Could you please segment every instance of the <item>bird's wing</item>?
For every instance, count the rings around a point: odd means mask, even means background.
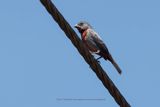
[[[100,37],[94,30],[90,29],[89,32],[90,34],[92,39],[100,50],[105,53],[109,54],[109,52],[106,45],[105,44]]]
[[[101,39],[97,33],[95,31],[91,30],[90,31],[91,35],[90,33],[92,39],[100,50],[100,55],[101,55],[105,58],[103,59],[108,59],[114,66],[121,75],[122,70],[121,72],[121,70],[117,63],[115,62],[108,50],[106,45],[105,44]]]

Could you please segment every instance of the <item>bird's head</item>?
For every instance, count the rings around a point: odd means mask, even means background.
[[[77,28],[77,30],[81,33],[82,33],[86,30],[90,28],[92,28],[90,24],[84,21],[81,21],[73,27]]]

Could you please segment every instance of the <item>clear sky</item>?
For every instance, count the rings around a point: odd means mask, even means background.
[[[109,93],[104,87],[101,82],[92,71],[69,40],[53,20],[51,17],[38,0],[3,0],[0,4],[0,107],[87,107],[118,107],[116,103]],[[134,107],[160,107],[160,51],[160,0],[79,0],[54,0],[55,4],[69,23],[73,26],[80,20],[85,20],[89,22],[99,34],[107,45],[111,53],[123,71],[121,77],[116,71],[111,64],[102,59],[101,64],[115,84],[130,104]],[[102,100],[63,100],[65,99],[104,99]]]

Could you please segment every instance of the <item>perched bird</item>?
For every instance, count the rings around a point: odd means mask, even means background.
[[[122,72],[120,68],[111,55],[105,44],[96,32],[95,32],[90,24],[84,21],[80,21],[79,23],[75,25],[75,29],[76,27],[79,32],[80,32],[81,36],[83,42],[89,50],[90,52],[96,54],[100,56],[101,57],[97,58],[97,60],[103,57],[105,60],[109,60],[113,65],[115,67],[119,74],[121,74],[121,72]]]

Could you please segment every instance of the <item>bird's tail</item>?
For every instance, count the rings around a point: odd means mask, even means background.
[[[123,73],[122,72],[119,66],[118,65],[114,60],[110,60],[114,67],[115,67],[119,74]]]
[[[103,55],[105,60],[109,60],[118,72],[120,75],[122,72],[120,68],[116,62],[115,61],[110,54],[108,55]]]

